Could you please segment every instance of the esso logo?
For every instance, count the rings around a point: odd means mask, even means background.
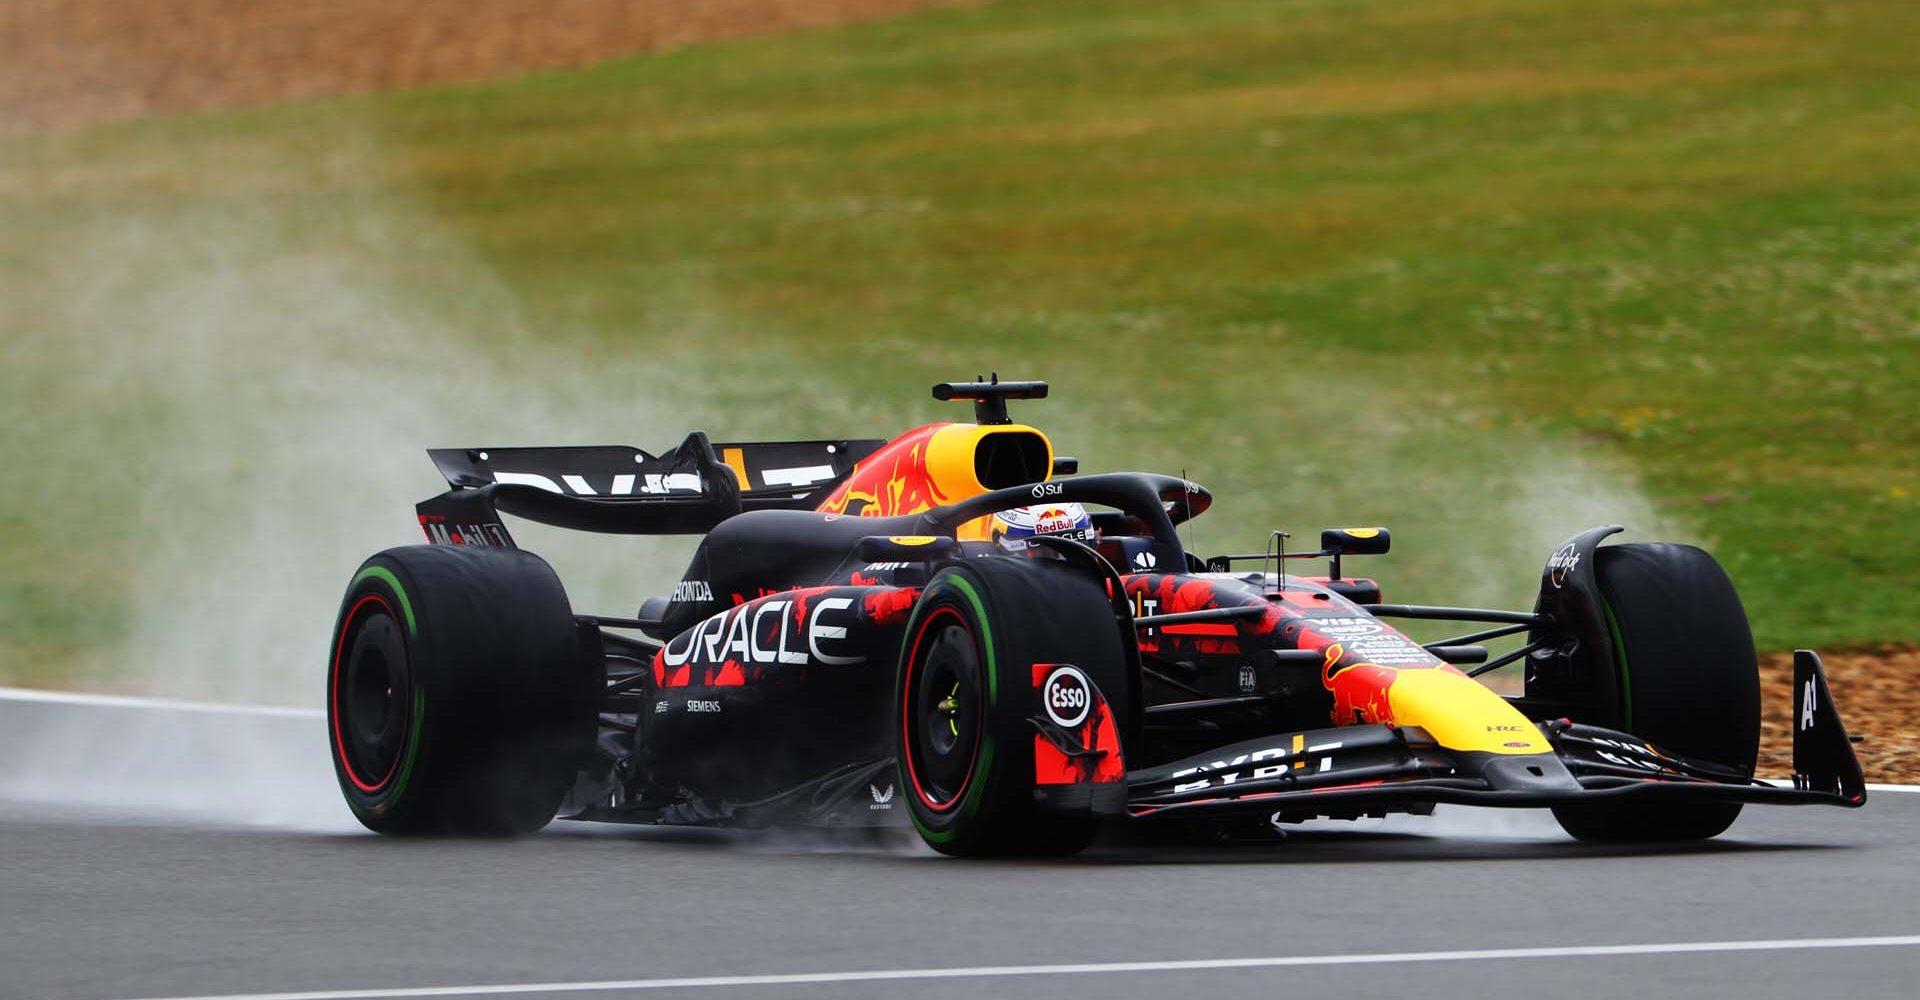
[[[1054,669],[1047,677],[1042,688],[1043,706],[1050,719],[1063,728],[1074,728],[1085,722],[1091,710],[1092,686],[1088,679],[1077,667],[1063,665]]]

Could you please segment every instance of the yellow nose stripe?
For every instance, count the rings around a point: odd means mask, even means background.
[[[1421,727],[1448,749],[1520,755],[1551,752],[1551,747],[1536,725],[1500,696],[1457,671],[1437,668],[1417,669],[1399,669],[1388,691],[1394,721],[1400,725]]]

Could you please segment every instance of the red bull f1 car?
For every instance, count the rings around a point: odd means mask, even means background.
[[[1729,578],[1705,551],[1680,544],[1604,544],[1617,525],[1573,536],[1547,557],[1531,611],[1387,604],[1376,581],[1344,572],[1353,559],[1389,552],[1386,528],[1327,529],[1315,551],[1288,551],[1278,531],[1261,554],[1197,555],[1176,529],[1209,509],[1210,492],[1185,478],[1137,472],[1084,474],[1041,431],[1009,419],[1008,400],[1044,398],[1046,383],[995,380],[936,385],[935,399],[972,401],[973,422],[929,424],[892,439],[717,444],[698,432],[659,456],[628,447],[464,448],[429,452],[451,489],[416,507],[428,544],[379,552],[352,575],[327,655],[331,757],[347,804],[366,827],[385,833],[518,834],[556,818],[703,826],[913,826],[931,847],[951,855],[1072,854],[1113,823],[1209,837],[1270,835],[1293,821],[1429,811],[1438,803],[1549,808],[1571,835],[1589,841],[1697,840],[1724,832],[1746,803],[1863,805],[1864,781],[1814,652],[1796,654],[1792,787],[1755,780],[1760,694],[1750,626]],[[702,536],[674,591],[619,617],[576,613],[548,562],[517,547],[501,514],[592,533]],[[1445,641],[1416,641],[1391,623],[1410,619],[1464,623]],[[1512,663],[1524,671],[1524,694],[1501,696],[1474,677]]]

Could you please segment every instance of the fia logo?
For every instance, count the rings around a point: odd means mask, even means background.
[[[890,810],[895,791],[894,787],[890,782],[883,791],[879,786],[870,784],[869,789],[873,804],[869,805],[870,810]]]
[[[1257,687],[1257,676],[1252,664],[1243,664],[1240,668],[1238,678],[1240,692],[1247,694],[1255,693]]]

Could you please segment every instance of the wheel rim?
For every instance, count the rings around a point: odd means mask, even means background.
[[[337,644],[330,695],[336,756],[349,780],[361,793],[378,794],[391,782],[402,757],[410,719],[409,704],[411,684],[404,640],[395,614],[382,596],[370,594],[358,601],[349,612]]]
[[[904,749],[910,780],[922,804],[936,812],[953,808],[966,794],[979,749],[982,714],[980,654],[971,628],[953,608],[939,608],[922,623],[911,646],[908,675],[903,688]]]

